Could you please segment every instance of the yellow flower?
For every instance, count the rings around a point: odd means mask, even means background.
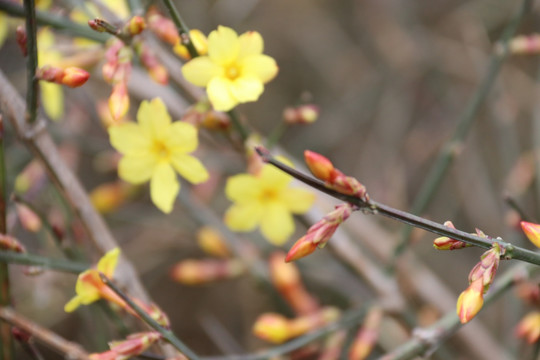
[[[190,38],[198,54],[202,56],[207,54],[208,50],[208,41],[206,37],[199,29],[193,29],[189,31]],[[179,39],[178,42],[174,45],[173,50],[177,55],[184,59],[188,60],[192,59],[186,46],[182,44]]]
[[[158,208],[166,213],[172,212],[174,201],[180,189],[180,184],[176,176],[175,171],[192,183],[196,184],[206,181],[209,176],[207,171],[198,159],[188,154],[198,147],[197,129],[189,123],[177,121],[173,123],[163,102],[158,97],[150,101],[143,101],[138,111],[137,116],[138,123],[131,122],[109,127],[109,132],[111,143],[118,151],[124,155],[120,161],[118,170],[120,178],[134,184],[140,184],[150,180],[151,199]]]
[[[85,271],[78,276],[76,287],[76,296],[74,297],[65,305],[64,310],[67,312],[72,312],[82,304],[87,305],[103,298],[121,305],[125,305],[124,301],[113,292],[102,282],[99,274],[100,272],[111,278],[117,265],[120,252],[120,248],[114,248],[105,254],[99,261],[96,269],[90,269]]]
[[[7,17],[4,12],[0,12],[0,48],[1,48],[7,37],[8,31],[8,26]]]
[[[62,87],[61,85],[45,81],[40,81],[39,83],[41,92],[42,102],[45,112],[52,120],[58,120],[63,116],[64,104],[64,99]],[[37,33],[38,55],[38,66],[42,67],[46,65],[55,66],[59,64],[62,58],[62,56],[60,52],[54,48],[55,40],[54,34],[47,28],[43,28]]]
[[[264,165],[257,175],[241,174],[230,177],[227,182],[225,191],[228,198],[235,203],[227,211],[225,215],[225,222],[229,228],[235,231],[253,231],[259,224],[262,233],[270,242],[276,245],[282,245],[294,232],[294,221],[292,215],[305,213],[311,206],[315,198],[314,194],[303,189],[289,187],[292,180],[291,176],[269,165]]]
[[[182,73],[188,81],[198,86],[206,87],[209,99],[216,111],[228,111],[239,103],[256,101],[264,90],[264,85],[276,76],[278,69],[274,59],[263,54],[263,40],[260,34],[254,31],[247,32],[239,36],[234,30],[220,25],[217,30],[211,32],[208,38],[208,56],[200,56],[190,61],[183,66]]]

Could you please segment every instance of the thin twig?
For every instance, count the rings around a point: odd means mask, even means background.
[[[191,360],[199,360],[199,357],[179,339],[176,336],[172,331],[161,326],[134,302],[102,273],[99,274],[104,284],[112,290],[134,310],[136,314],[151,327],[160,333],[166,341],[167,341]]]
[[[436,234],[458,240],[489,250],[496,241],[504,251],[503,257],[506,259],[515,259],[520,260],[534,264],[540,265],[540,253],[535,252],[513,245],[502,240],[501,238],[493,239],[484,238],[455,229],[450,228],[443,225],[391,207],[377,202],[373,200],[366,201],[360,198],[344,194],[327,187],[324,183],[316,179],[310,177],[290,167],[272,157],[265,149],[258,147],[257,151],[264,161],[273,165],[297,179],[316,189],[329,195],[335,198],[355,205],[364,212],[375,214],[379,214]]]
[[[17,313],[12,309],[8,307],[2,307],[0,310],[0,319],[30,334],[41,343],[58,352],[64,355],[64,358],[69,359],[73,359],[84,360],[88,359],[88,353],[78,344],[70,342],[61,337],[55,333],[37,324]]]
[[[518,26],[521,21],[531,8],[532,0],[524,0],[519,10],[512,20],[507,25],[502,36],[501,41],[505,49],[502,54],[494,53],[491,57],[487,72],[485,76],[470,102],[463,112],[452,136],[443,147],[433,165],[411,207],[411,213],[419,215],[423,212],[436,190],[440,185],[452,162],[456,154],[456,150],[463,141],[472,125],[480,108],[492,87],[504,61],[508,54],[507,48],[509,39],[516,33]],[[403,231],[400,243],[399,242],[394,251],[394,260],[405,251],[410,240],[411,227],[406,227]]]
[[[191,57],[192,58],[199,56],[198,52],[195,47],[191,39],[189,32],[190,30],[182,18],[180,14],[171,0],[163,0],[165,6],[169,12],[172,19],[176,26],[180,36],[182,44],[186,46]]]
[[[0,251],[0,262],[23,265],[28,265],[39,266],[47,269],[77,274],[84,271],[91,266],[88,264],[59,259],[55,259],[26,253],[20,253],[5,251]]]
[[[25,17],[27,42],[26,41],[27,53],[27,86],[26,101],[27,123],[32,124],[35,122],[37,113],[38,99],[38,80],[36,76],[36,71],[38,62],[37,45],[37,40],[36,35],[37,31],[35,7],[34,0],[24,0]]]

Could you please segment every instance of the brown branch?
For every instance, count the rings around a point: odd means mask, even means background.
[[[63,354],[66,359],[78,359],[82,360],[89,359],[88,353],[78,344],[70,342],[53,332],[28,319],[17,313],[12,309],[8,307],[2,307],[0,310],[0,319],[32,335],[33,337],[46,346]]]

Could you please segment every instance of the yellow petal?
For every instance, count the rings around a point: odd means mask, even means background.
[[[261,81],[254,77],[246,77],[242,76],[231,83],[230,91],[233,95],[239,102],[243,102],[256,101],[262,93],[264,89],[263,85]]]
[[[101,272],[110,278],[114,275],[114,271],[117,265],[120,253],[120,249],[116,246],[115,248],[107,252],[99,261],[97,265],[97,270]]]
[[[238,104],[238,100],[234,97],[230,89],[232,86],[232,82],[226,78],[220,77],[216,77],[211,80],[208,85],[207,90],[208,95],[209,99],[213,106],[215,110],[220,111],[229,111]]]
[[[137,124],[131,122],[127,122],[122,124],[110,126],[108,129],[111,143],[115,149],[124,154],[137,154],[149,152],[152,144],[150,137],[144,133],[142,128]]]
[[[190,82],[197,86],[206,87],[212,78],[224,75],[224,68],[213,63],[208,56],[200,56],[186,63],[182,68],[182,73],[185,79]]]
[[[224,222],[231,230],[243,232],[254,230],[260,221],[264,211],[263,207],[257,202],[252,202],[245,204],[235,204],[228,208],[224,216]]]
[[[171,118],[163,101],[159,98],[155,98],[150,101],[143,101],[140,106],[137,115],[137,119],[143,130],[149,136],[154,139],[163,139],[167,137],[169,133],[169,128],[171,124]]]
[[[64,309],[64,311],[69,313],[72,312],[78,308],[82,303],[81,302],[81,298],[78,296],[74,296],[69,302],[65,304]]]
[[[133,184],[140,184],[148,181],[151,177],[157,162],[156,158],[151,153],[134,156],[126,155],[120,161],[118,167],[118,173],[120,178]]]
[[[291,182],[292,178],[291,176],[278,169],[271,165],[268,164],[263,166],[258,176],[260,182],[262,187],[266,188],[277,189],[284,189]]]
[[[290,213],[283,203],[273,202],[266,205],[264,214],[261,220],[261,231],[264,237],[268,239],[273,244],[277,246],[283,245],[294,232],[294,221]]]
[[[156,166],[152,175],[150,186],[151,197],[152,201],[159,209],[165,213],[169,213],[172,211],[174,202],[180,189],[180,185],[176,177],[176,175],[172,167],[166,163],[161,163]]]
[[[258,32],[254,31],[249,31],[239,36],[240,49],[238,57],[241,59],[247,56],[254,55],[258,55],[262,54],[263,50],[264,44],[262,36]]]
[[[171,163],[176,171],[184,178],[190,182],[194,184],[198,184],[204,182],[208,180],[209,176],[208,172],[202,163],[196,158],[192,156],[183,154],[177,154],[171,156]]]
[[[92,303],[100,298],[100,291],[99,293],[100,286],[104,286],[102,282],[98,272],[94,269],[90,269],[80,274],[77,280],[76,287],[76,292],[79,298],[81,303],[86,305]]]
[[[55,41],[54,35],[52,31],[47,27],[43,27],[38,31],[37,36],[37,45],[39,49],[39,51],[44,51],[48,50],[54,45]],[[38,66],[42,66],[41,64]]]
[[[257,78],[264,83],[266,83],[273,79],[278,73],[278,67],[275,61],[272,57],[265,55],[254,55],[242,59],[241,63],[242,73],[247,76],[252,76]]]
[[[7,16],[4,13],[0,12],[0,48],[1,48],[7,36],[8,30]]]
[[[291,212],[297,214],[301,214],[307,212],[313,204],[315,198],[315,194],[305,189],[297,188],[287,188],[282,190],[280,199]]]
[[[197,148],[198,144],[198,131],[196,127],[189,123],[184,122],[180,121],[175,121],[169,129],[169,135],[165,141],[166,145],[169,149],[174,152],[187,153],[193,152]]]
[[[261,191],[260,186],[258,179],[254,176],[249,174],[237,174],[239,175],[232,176],[228,178],[225,189],[225,193],[228,199],[232,201],[237,202],[245,203],[251,201],[253,201],[258,198]]]
[[[239,53],[240,44],[239,42],[237,33],[232,29],[224,26],[218,26],[218,29],[211,32],[208,38],[208,54],[213,63],[223,66],[228,66],[236,59]]]
[[[51,119],[56,121],[62,118],[63,114],[64,102],[63,91],[61,85],[56,84],[43,81],[40,81],[40,88],[41,92],[42,102],[45,112]]]

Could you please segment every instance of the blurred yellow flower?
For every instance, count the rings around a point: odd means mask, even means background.
[[[235,203],[225,213],[225,222],[230,229],[243,232],[252,231],[259,225],[263,236],[276,245],[282,245],[293,234],[295,226],[292,214],[301,214],[307,212],[314,202],[315,197],[313,193],[304,189],[289,187],[293,177],[269,165],[264,165],[257,175],[241,174],[230,177],[227,182],[225,191],[228,198]]]
[[[87,305],[103,298],[121,305],[125,305],[124,301],[108,288],[102,281],[99,274],[102,273],[111,279],[117,265],[120,252],[120,248],[114,248],[105,254],[99,261],[96,268],[90,269],[85,271],[78,276],[76,287],[76,296],[74,297],[65,305],[64,310],[67,312],[72,312],[82,304]]]
[[[8,24],[7,17],[4,12],[0,12],[0,48],[1,48],[7,37],[8,31]]]
[[[45,112],[52,120],[58,120],[63,116],[64,106],[64,97],[62,87],[61,85],[45,81],[39,81],[42,101]],[[42,67],[46,65],[56,66],[61,62],[62,56],[60,52],[54,48],[55,42],[54,34],[47,28],[42,28],[37,35],[38,59],[38,67]]]
[[[190,38],[198,54],[202,56],[207,54],[208,50],[208,41],[206,37],[199,29],[193,29],[189,31]],[[186,46],[181,43],[180,38],[174,46],[173,50],[176,54],[182,58],[188,60],[192,58]]]
[[[247,32],[239,36],[233,29],[220,25],[217,30],[212,31],[208,38],[208,56],[200,56],[191,60],[182,67],[182,73],[188,81],[198,86],[206,87],[209,99],[216,111],[229,111],[238,104],[257,100],[264,90],[264,85],[276,76],[278,68],[274,59],[263,54],[263,40],[260,34],[254,31]]]
[[[206,181],[210,175],[198,159],[190,155],[198,146],[197,129],[189,123],[178,121],[172,122],[164,103],[158,97],[150,101],[142,101],[137,114],[138,123],[128,122],[108,127],[111,143],[118,151],[124,155],[120,161],[118,170],[120,178],[134,184],[140,184],[150,180],[151,199],[160,210],[166,213],[171,213],[175,199],[180,189],[180,184],[176,176],[175,171],[192,183],[196,184]]]

